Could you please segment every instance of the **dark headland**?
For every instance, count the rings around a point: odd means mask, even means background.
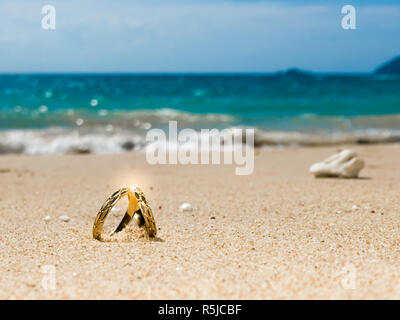
[[[384,63],[383,65],[376,69],[375,73],[380,74],[399,74],[400,76],[400,56],[398,56],[388,62]]]

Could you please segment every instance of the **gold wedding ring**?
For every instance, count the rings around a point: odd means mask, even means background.
[[[155,221],[150,207],[141,189],[135,185],[130,186],[132,187],[120,189],[112,194],[104,203],[97,215],[93,227],[93,238],[101,241],[101,235],[104,223],[111,209],[117,204],[119,200],[125,196],[127,196],[129,201],[129,205],[123,218],[117,227],[110,235],[110,236],[123,230],[130,222],[133,218],[138,226],[144,228],[149,237],[155,237],[157,231]]]

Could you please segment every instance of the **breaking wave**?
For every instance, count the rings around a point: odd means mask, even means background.
[[[0,153],[5,154],[9,153],[26,154],[63,154],[67,153],[80,154],[94,153],[98,154],[111,153],[119,153],[145,150],[147,145],[145,132],[137,132],[125,130],[117,130],[107,131],[93,130],[89,131],[78,129],[49,128],[41,130],[9,130],[0,132]],[[308,133],[292,131],[272,131],[256,129],[254,139],[256,148],[268,147],[324,146],[329,145],[352,144],[371,144],[400,142],[400,130],[386,130],[374,129],[362,130],[351,132],[328,132]],[[197,131],[199,135],[201,139],[201,133]]]

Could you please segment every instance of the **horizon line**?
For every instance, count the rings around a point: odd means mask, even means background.
[[[103,71],[86,72],[72,71],[65,71],[43,72],[39,71],[25,72],[0,72],[0,76],[7,75],[128,75],[126,76],[133,75],[190,75],[276,75],[289,73],[294,71],[305,75],[309,74],[328,75],[371,75],[375,74],[375,71],[362,71],[358,72],[336,71],[329,72],[323,71],[312,71],[304,70],[296,68],[292,68],[284,70],[264,72],[264,71],[257,72],[249,71],[230,72],[222,71],[203,71],[199,72],[185,71],[156,72],[151,71],[137,72]]]

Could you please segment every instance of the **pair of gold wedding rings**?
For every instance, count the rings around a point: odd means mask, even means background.
[[[97,214],[93,227],[93,239],[102,240],[101,236],[104,223],[108,215],[112,209],[118,202],[122,198],[126,196],[128,197],[129,204],[124,216],[118,226],[111,234],[112,235],[121,231],[134,219],[134,220],[138,226],[144,229],[149,237],[155,237],[157,232],[155,221],[152,211],[146,199],[142,190],[137,185],[133,185],[129,187],[120,189],[112,194],[105,202]]]

